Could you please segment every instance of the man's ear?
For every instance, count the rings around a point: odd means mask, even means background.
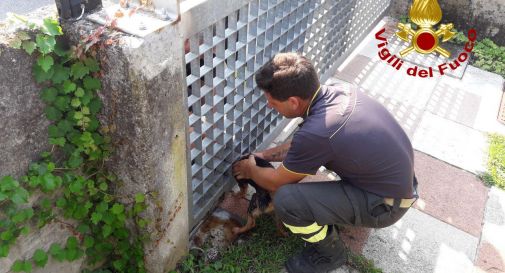
[[[301,99],[299,97],[293,96],[288,98],[289,105],[293,111],[294,110],[295,110],[299,108],[301,104]]]

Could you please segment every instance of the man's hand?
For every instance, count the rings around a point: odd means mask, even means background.
[[[264,153],[262,152],[255,152],[251,154],[262,159],[265,159]]]
[[[239,161],[234,164],[232,170],[234,178],[235,177],[238,179],[251,179],[253,170],[256,166],[255,156],[251,154],[247,159],[244,159]]]

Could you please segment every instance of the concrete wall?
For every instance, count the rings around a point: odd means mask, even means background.
[[[34,58],[29,56],[24,50],[14,49],[7,44],[8,36],[14,33],[14,29],[0,28],[0,173],[0,177],[8,175],[18,178],[25,174],[30,163],[38,159],[40,153],[51,148],[48,142],[47,128],[50,123],[46,118],[44,112],[44,104],[39,97],[40,87],[33,81],[32,70]],[[0,258],[0,273],[11,272],[10,269],[15,260],[31,258],[36,249],[41,248],[47,250],[52,243],[66,244],[66,239],[73,234],[68,226],[54,221],[40,229],[36,229],[34,224],[30,227],[32,231],[29,235],[19,237],[17,243],[11,247],[9,256],[5,258]],[[83,259],[73,262],[59,262],[49,258],[47,265],[43,268],[34,268],[33,272],[39,273],[66,272],[80,272],[83,266]],[[50,8],[44,8],[31,15],[40,18],[53,14],[54,10]],[[29,198],[29,204],[33,204],[41,195],[37,191]]]
[[[479,39],[488,37],[498,44],[505,45],[505,0],[440,0],[439,3],[443,12],[443,17],[442,22],[454,23],[457,29],[465,32],[471,28],[476,28]],[[408,16],[408,10],[413,0],[406,1],[402,0],[392,0],[390,15],[397,18],[401,16]]]

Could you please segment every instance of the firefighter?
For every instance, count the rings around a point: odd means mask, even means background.
[[[287,118],[303,117],[303,121],[289,143],[253,154],[269,161],[282,161],[281,165],[275,169],[257,167],[253,155],[233,165],[233,175],[240,179],[251,179],[264,188],[274,193],[274,205],[277,216],[291,232],[300,236],[306,243],[303,250],[286,261],[286,269],[291,273],[303,273],[326,272],[336,269],[346,262],[346,252],[338,233],[337,226],[359,226],[380,228],[392,225],[402,217],[417,199],[413,149],[408,137],[392,115],[379,103],[365,95],[357,86],[343,82],[329,86],[321,85],[314,67],[308,59],[296,53],[278,53],[255,74],[256,82],[268,101],[268,105]],[[322,165],[340,176],[341,182],[327,181],[304,183],[297,183],[308,175],[314,175]]]

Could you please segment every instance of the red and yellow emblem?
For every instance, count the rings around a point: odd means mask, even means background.
[[[402,58],[415,50],[419,53],[424,54],[429,54],[435,51],[445,57],[450,57],[451,53],[439,45],[440,39],[445,42],[451,39],[456,33],[451,31],[453,27],[453,23],[447,24],[442,24],[436,32],[432,27],[441,21],[442,15],[442,11],[437,1],[438,0],[414,0],[409,13],[409,19],[419,27],[414,31],[409,23],[405,24],[401,23],[397,24],[400,31],[396,33],[399,38],[412,44],[409,47],[403,50],[399,53]]]

